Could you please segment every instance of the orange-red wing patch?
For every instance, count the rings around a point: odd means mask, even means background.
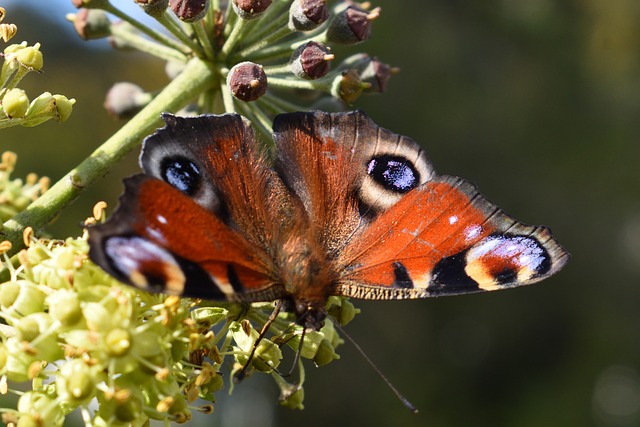
[[[215,216],[182,193],[165,182],[143,175],[138,175],[126,180],[126,192],[122,197],[120,206],[109,223],[93,227],[90,232],[92,259],[119,279],[141,288],[181,295],[219,299],[243,300],[243,293],[267,293],[263,300],[272,300],[278,289],[267,290],[272,283],[262,258],[263,254]],[[104,248],[100,252],[93,248]]]
[[[413,298],[490,290],[527,284],[540,280],[561,268],[568,259],[567,253],[551,238],[547,228],[531,227],[518,223],[481,197],[472,185],[456,177],[442,177],[411,191],[389,210],[376,219],[346,247],[340,262],[345,266],[343,281],[337,286],[336,293],[363,298]]]

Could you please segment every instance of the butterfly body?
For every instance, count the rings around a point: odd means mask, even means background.
[[[274,120],[275,159],[258,147],[251,127],[239,116],[231,114],[184,118],[163,114],[166,126],[146,139],[140,159],[145,173],[129,178],[118,208],[109,222],[90,228],[90,258],[118,279],[143,289],[186,296],[242,302],[283,300],[304,326],[319,330],[326,315],[324,307],[330,294],[369,299],[420,298],[501,289],[537,282],[560,270],[570,257],[545,228],[522,225],[483,198],[473,185],[459,178],[436,174],[422,148],[412,140],[379,127],[362,112],[332,114],[319,112],[283,114]]]

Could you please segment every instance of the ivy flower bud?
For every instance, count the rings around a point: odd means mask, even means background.
[[[167,8],[169,4],[169,0],[135,0],[133,1],[142,8],[145,13],[153,17],[158,17],[164,13]]]
[[[29,106],[29,99],[24,90],[17,88],[15,88],[8,91],[0,101],[0,105],[5,115],[10,118],[23,118]]]
[[[97,373],[81,359],[73,359],[64,364],[57,375],[56,382],[56,390],[60,398],[70,403],[77,405],[90,400],[94,395],[96,391],[95,384]]]
[[[311,41],[299,46],[294,52],[290,64],[290,69],[296,76],[307,79],[316,79],[322,77],[328,73],[330,69],[330,62],[336,57],[330,51],[328,47],[320,43]]]
[[[281,394],[279,398],[279,404],[288,408],[293,409],[304,409],[303,403],[304,399],[304,390],[301,385],[295,384],[297,385],[291,385],[287,388],[281,388]]]
[[[340,325],[344,326],[351,322],[356,315],[360,313],[360,309],[356,308],[350,300],[342,297],[330,296],[327,306],[327,312],[333,319],[337,320]],[[328,324],[328,322],[323,329],[323,333]]]
[[[16,315],[25,316],[29,314],[44,311],[44,306],[45,294],[34,284],[25,280],[15,280],[17,281],[4,283],[0,287],[0,304],[2,311],[10,315]]]
[[[73,110],[73,106],[76,102],[74,98],[70,99],[63,95],[56,94],[52,96],[54,97],[57,113],[57,117],[55,117],[58,122],[63,122],[67,120],[70,116]]]
[[[315,355],[313,359],[316,365],[316,366],[320,367],[326,365],[331,362],[340,358],[340,356],[336,353],[334,348],[331,343],[328,339],[321,340],[321,342]]]
[[[71,14],[67,15],[67,19],[73,22],[73,26],[80,38],[84,40],[100,39],[109,36],[111,33],[111,23],[106,13],[100,10],[82,8],[75,15]]]
[[[294,0],[291,5],[289,13],[289,29],[297,31],[309,31],[318,27],[328,19],[328,8],[325,0]]]
[[[232,0],[232,5],[235,12],[243,19],[247,20],[256,18],[263,14],[266,10],[271,4],[273,0]]]
[[[360,77],[363,82],[371,83],[371,87],[365,90],[368,93],[379,93],[384,91],[391,76],[399,72],[399,68],[393,67],[380,61],[375,57],[373,57],[360,68]]]
[[[109,90],[105,98],[104,106],[108,113],[119,119],[127,119],[132,117],[148,104],[151,100],[152,96],[144,91],[140,86],[127,82],[120,82],[113,85]]]
[[[350,6],[345,9],[337,13],[332,18],[327,29],[326,40],[332,42],[348,45],[360,43],[370,38],[371,32],[371,22],[379,16],[379,7],[369,12],[353,6]]]
[[[64,421],[64,414],[62,405],[43,391],[28,391],[22,395],[18,401],[17,408],[20,417],[17,423],[17,427],[48,427],[61,426]]]
[[[40,71],[43,66],[43,56],[41,51],[39,49],[41,44],[37,43],[32,46],[27,46],[26,41],[18,45],[11,45],[6,48],[4,52],[5,54],[5,61],[8,62],[16,61],[20,66],[26,68],[31,71]]]
[[[332,95],[343,100],[344,101],[349,104],[353,103],[361,95],[364,90],[369,88],[371,84],[362,81],[357,71],[353,69],[349,69],[335,79],[332,85],[331,91]]]
[[[82,320],[83,316],[78,295],[76,292],[61,290],[47,297],[47,303],[51,317],[61,323],[63,327],[73,326]]]
[[[28,110],[24,118],[26,120],[21,124],[27,127],[31,127],[53,118],[60,122],[67,120],[72,111],[72,107],[75,103],[75,99],[69,99],[62,95],[53,95],[49,92],[45,92],[32,101]]]
[[[20,341],[30,342],[32,346],[31,349],[37,359],[52,362],[62,357],[64,354],[57,341],[57,334],[51,330],[53,324],[53,320],[48,313],[39,312],[31,314],[22,318],[14,325],[16,329],[16,338]]]
[[[229,72],[227,78],[227,86],[235,98],[246,102],[255,101],[266,93],[267,87],[267,76],[261,65],[246,61],[235,65]]]
[[[209,0],[169,0],[169,6],[177,17],[182,21],[191,23],[202,19],[205,15],[209,6]]]

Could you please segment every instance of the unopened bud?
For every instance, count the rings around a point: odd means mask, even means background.
[[[111,34],[111,23],[106,13],[100,10],[82,8],[75,15],[71,14],[67,16],[67,19],[73,22],[74,28],[81,39],[86,40],[105,38]]]
[[[17,88],[15,88],[8,91],[0,101],[1,109],[8,118],[22,118],[26,113],[29,106],[29,99],[24,90]]]
[[[43,57],[42,52],[39,50],[40,46],[40,42],[30,47],[24,42],[22,43],[8,46],[4,51],[5,57],[5,61],[9,61],[11,60],[16,61],[20,67],[24,67],[32,71],[38,71],[42,69],[43,65]]]
[[[290,7],[289,16],[289,28],[293,30],[302,31],[309,31],[315,29],[327,20],[328,16],[328,8],[325,0],[294,0]]]
[[[362,81],[357,71],[353,69],[351,69],[344,72],[334,80],[331,90],[332,95],[343,100],[344,101],[349,104],[353,103],[362,93],[366,89],[370,88],[371,84]]]
[[[258,17],[263,14],[271,4],[273,0],[232,0],[232,5],[235,12],[243,19],[253,19]]]
[[[203,18],[208,10],[209,4],[209,0],[169,0],[169,6],[177,17],[184,22],[194,22]]]
[[[326,37],[328,41],[347,45],[359,43],[368,39],[371,34],[371,22],[379,16],[379,9],[377,8],[371,11],[366,11],[353,6],[350,6],[345,9],[337,13],[331,20],[328,27]]]
[[[255,101],[266,93],[267,85],[267,76],[261,65],[250,62],[242,62],[234,66],[229,72],[227,79],[227,84],[231,92],[236,98],[246,102]]]
[[[371,87],[365,90],[368,93],[379,93],[384,91],[390,77],[399,72],[399,68],[393,67],[380,61],[375,56],[360,69],[360,77],[363,82],[371,83]]]
[[[135,3],[142,8],[145,13],[153,17],[158,17],[165,12],[169,4],[169,0],[134,0]]]
[[[307,79],[317,79],[327,74],[330,69],[330,62],[336,57],[330,51],[328,47],[320,43],[311,41],[298,47],[292,56],[290,67],[292,72],[299,77]]]
[[[142,109],[151,99],[151,95],[143,91],[143,89],[133,83],[125,82],[120,82],[113,85],[108,92],[104,104],[105,109],[113,116],[119,119],[127,119],[132,117]]]

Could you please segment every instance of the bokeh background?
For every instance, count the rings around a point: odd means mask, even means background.
[[[440,173],[459,175],[476,183],[486,197],[523,222],[548,225],[574,257],[563,272],[541,284],[506,292],[418,301],[356,303],[364,311],[347,329],[402,392],[421,410],[416,416],[406,411],[349,343],[340,348],[341,360],[321,369],[307,368],[305,411],[293,411],[276,406],[277,389],[269,379],[252,378],[239,386],[231,397],[222,392],[214,415],[195,418],[189,426],[323,426],[327,425],[412,426],[640,426],[640,3],[635,0],[590,0],[557,2],[552,0],[427,0],[377,0],[382,9],[371,40],[360,48],[403,70],[390,81],[387,94],[359,99],[354,107],[365,109],[378,124],[413,138],[423,144]],[[77,98],[76,109],[67,124],[48,123],[33,129],[13,128],[0,134],[0,149],[19,153],[17,177],[32,171],[58,179],[121,126],[101,109],[105,92],[116,81],[132,81],[151,91],[166,83],[161,63],[140,55],[113,52],[102,42],[81,43],[63,17],[73,10],[68,0],[12,0],[0,2],[9,12],[8,20],[19,25],[17,40],[42,41],[45,58],[45,76],[29,76],[22,85],[32,96],[46,90]],[[58,237],[79,234],[81,222],[95,202],[104,198],[114,206],[124,176],[137,170],[135,153],[59,217],[49,230]]]

